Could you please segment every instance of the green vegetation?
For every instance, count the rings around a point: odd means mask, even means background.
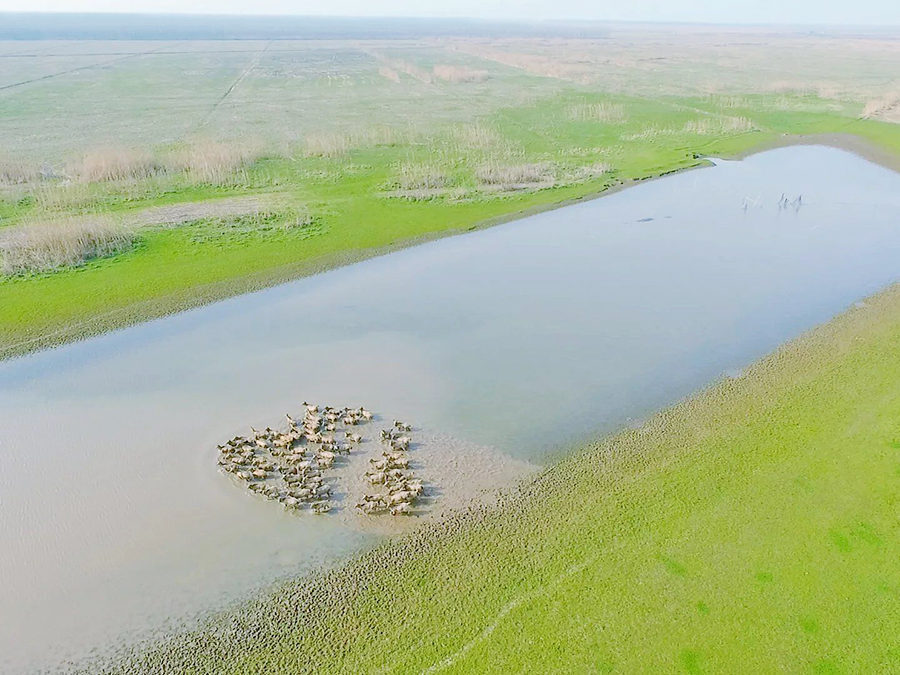
[[[702,156],[736,156],[806,135],[865,139],[870,157],[897,165],[900,148],[897,95],[883,90],[900,66],[889,42],[845,36],[719,35],[699,29],[685,35],[611,31],[603,40],[478,40],[327,42],[81,44],[23,62],[13,46],[0,44],[1,133],[10,140],[0,171],[0,358],[311,273],[423,240],[480,227],[702,163]],[[792,672],[843,673],[900,671],[900,519],[900,361],[900,291],[892,290],[758,364],[739,380],[727,381],[632,430],[585,449],[489,508],[462,513],[369,552],[327,574],[297,581],[189,636],[176,638],[112,670],[139,672]],[[787,63],[791,79],[775,82]]]
[[[475,228],[701,163],[703,155],[733,156],[782,141],[785,135],[852,132],[890,150],[900,150],[898,126],[859,117],[864,113],[890,120],[893,99],[878,88],[896,55],[871,43],[847,38],[808,43],[788,34],[756,45],[725,37],[695,36],[660,45],[652,34],[627,33],[602,40],[500,41],[491,46],[464,39],[424,42],[374,41],[366,48],[348,42],[128,43],[51,43],[32,55],[15,43],[0,43],[0,98],[11,115],[0,118],[0,130],[9,142],[0,161],[0,322],[0,357],[18,354],[325,269],[419,241]],[[82,227],[85,221],[127,223],[129,244],[75,246],[49,240]],[[216,213],[216,200],[255,198],[266,212],[266,227],[228,226],[236,212]],[[805,81],[770,82],[767,63],[792,57]],[[209,201],[203,216],[166,222],[149,214]],[[71,253],[53,258],[20,255],[25,238]],[[96,106],[98,100],[116,101],[116,110]],[[613,43],[623,62],[608,59]],[[48,225],[42,237],[22,235]],[[656,57],[678,55],[682,65]],[[309,227],[294,227],[299,212]],[[649,69],[634,66],[645,61],[660,64]]]
[[[526,107],[502,110],[476,124],[455,125],[439,134],[403,142],[375,143],[332,156],[299,154],[291,157],[264,154],[236,172],[248,160],[243,147],[235,160],[225,151],[202,146],[214,159],[186,169],[160,169],[165,165],[144,154],[117,153],[105,164],[94,154],[78,166],[90,176],[127,176],[122,180],[87,180],[39,186],[1,204],[7,228],[84,213],[133,219],[152,207],[246,195],[279,199],[290,209],[305,208],[318,223],[315,229],[273,228],[251,239],[235,231],[234,236],[198,237],[190,224],[141,228],[136,248],[65,271],[0,279],[0,352],[7,355],[169,312],[322,269],[395,246],[476,227],[497,218],[596,194],[613,186],[699,164],[698,155],[734,155],[777,140],[781,134],[851,131],[900,145],[898,127],[874,121],[855,121],[833,114],[742,109],[724,117],[697,117],[708,101],[662,102],[576,93],[557,96]],[[619,119],[598,123],[581,111],[595,115],[612,108]],[[222,164],[233,168],[224,173],[215,168]]]
[[[387,544],[317,578],[297,582],[198,633],[174,641],[114,671],[199,673],[538,672],[828,673],[895,672],[900,666],[895,636],[900,632],[900,362],[900,289],[894,287],[753,366],[738,380],[728,380],[650,420],[643,428],[618,434],[560,463],[492,509],[466,513]]]

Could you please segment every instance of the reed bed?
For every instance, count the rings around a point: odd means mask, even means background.
[[[378,68],[378,74],[388,80],[395,83],[400,84],[401,80],[400,74],[395,70],[389,66],[383,65]]]
[[[453,137],[463,150],[489,150],[495,148],[503,144],[503,139],[500,133],[494,128],[478,122],[458,126],[453,133]]]
[[[35,182],[42,178],[42,173],[41,169],[37,164],[31,163],[25,160],[0,156],[0,185],[20,185]]]
[[[176,150],[171,157],[172,167],[185,173],[190,180],[197,183],[213,185],[227,185],[233,183],[237,174],[261,158],[264,154],[261,144],[249,141],[239,141],[227,142],[208,140],[194,142]]]
[[[573,105],[569,107],[569,118],[575,121],[584,121],[599,122],[609,124],[623,124],[628,121],[628,117],[622,105],[605,102],[599,102],[595,103],[582,103]]]
[[[89,218],[67,219],[45,222],[39,222],[13,227],[0,231],[0,275],[13,276],[44,272],[80,265],[92,259],[113,255],[131,247],[136,239],[134,230],[110,218],[99,216]]]
[[[897,92],[866,102],[862,113],[862,117],[867,118],[876,118],[881,116],[895,108],[900,106],[900,92]]]
[[[512,165],[500,165],[493,163],[486,164],[477,169],[475,175],[477,181],[483,186],[497,187],[503,190],[511,190],[516,189],[520,186],[552,183],[554,179],[553,165],[547,162]]]
[[[99,182],[133,180],[141,180],[167,171],[165,165],[150,152],[144,149],[107,147],[87,152],[74,162],[67,164],[66,173],[74,179],[81,182]]]
[[[407,162],[399,165],[396,178],[396,186],[401,190],[407,190],[411,191],[440,189],[449,186],[452,182],[450,176],[438,166],[430,164],[424,164]]]
[[[682,127],[650,125],[638,132],[623,136],[623,140],[650,140],[661,137],[685,135],[723,135],[745,133],[759,130],[758,126],[750,119],[743,117],[710,117],[687,121]]]
[[[488,80],[490,76],[488,70],[478,70],[462,66],[442,65],[437,65],[433,67],[433,74],[435,78],[453,83],[482,83]]]
[[[350,135],[342,132],[315,132],[306,135],[304,139],[303,152],[306,157],[319,157],[332,158],[346,156],[353,148],[353,142]]]

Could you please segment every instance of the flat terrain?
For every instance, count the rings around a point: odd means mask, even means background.
[[[22,248],[26,258],[0,267],[0,355],[8,357],[356,260],[395,247],[480,226],[700,163],[700,155],[732,156],[782,141],[789,134],[851,133],[889,149],[900,149],[896,119],[900,48],[891,34],[800,34],[771,30],[684,29],[679,32],[610,28],[603,38],[474,38],[217,41],[0,41],[0,252]],[[111,245],[94,245],[77,236],[86,220],[103,219],[102,232],[109,236],[109,220],[130,230]],[[195,209],[192,203],[251,197],[264,205],[248,213]],[[203,217],[147,220],[163,206]],[[66,255],[47,258],[47,250],[68,231]],[[775,78],[791,62],[790,78]]]
[[[0,42],[0,358],[17,355],[442,236],[475,228],[701,164],[704,156],[736,156],[811,136],[856,149],[889,166],[900,164],[900,39],[891,32],[611,28],[592,38],[451,36],[298,40]],[[893,287],[747,370],[632,429],[582,449],[489,507],[477,507],[428,524],[326,573],[287,584],[191,633],[107,666],[110,672],[235,673],[485,672],[883,673],[900,671],[900,358],[900,290]]]
[[[113,672],[245,673],[480,672],[888,673],[900,668],[895,637],[900,629],[900,421],[900,289],[894,287],[757,364],[736,380],[730,380],[650,420],[646,425],[587,448],[504,500],[498,509],[469,512],[372,551],[332,573],[286,588],[201,632]]]

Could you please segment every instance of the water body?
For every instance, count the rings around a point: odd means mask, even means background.
[[[377,536],[347,527],[337,519],[290,516],[238,492],[215,468],[216,443],[253,425],[265,425],[306,399],[339,405],[362,405],[504,456],[546,462],[562,444],[626,426],[745,365],[900,277],[900,176],[845,152],[823,147],[793,147],[650,182],[608,197],[404,251],[65,347],[0,364],[0,664],[12,673],[47,666],[221,605],[276,579],[319,567],[373,542]]]

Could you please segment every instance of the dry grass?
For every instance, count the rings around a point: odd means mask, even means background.
[[[331,158],[344,156],[348,154],[353,147],[353,140],[349,134],[338,132],[314,132],[306,135],[304,139],[303,154],[308,157],[324,157]]]
[[[112,255],[128,248],[133,244],[135,235],[133,230],[111,219],[103,217],[93,217],[42,222],[13,227],[0,231],[0,275],[10,276],[50,271],[82,264],[91,259]]]
[[[388,66],[384,65],[379,67],[378,71],[379,75],[395,83],[400,84],[401,82],[400,74],[395,70]]]
[[[443,65],[436,65],[433,69],[433,74],[436,78],[453,83],[481,83],[489,80],[489,73],[485,70],[477,70],[461,66]]]
[[[576,181],[584,181],[598,178],[613,171],[614,167],[610,163],[601,161],[590,165],[578,167],[574,172],[572,176],[572,180]]]
[[[525,53],[464,40],[455,40],[449,48],[468,55],[502,64],[509,67],[520,69],[535,75],[585,84],[589,84],[594,80],[593,65],[579,62],[567,62],[567,58],[572,55],[565,53],[552,56],[529,53]]]
[[[451,183],[450,177],[439,167],[434,165],[413,163],[403,163],[398,168],[396,180],[396,185],[400,190],[408,191],[431,190],[445,188]]]
[[[35,182],[42,178],[42,173],[40,168],[35,164],[22,160],[9,157],[0,156],[0,185],[17,185]]]
[[[628,118],[622,105],[603,102],[597,103],[583,103],[570,106],[569,111],[569,118],[576,121],[590,121],[611,124],[621,124],[627,122]]]
[[[533,163],[513,165],[499,165],[492,162],[479,168],[475,174],[476,180],[483,186],[495,187],[505,191],[519,189],[526,187],[540,185],[552,185],[554,180],[553,166],[549,163]]]
[[[865,104],[862,115],[865,118],[876,118],[885,116],[900,105],[900,93],[895,92],[879,98],[870,100]]]
[[[67,172],[73,179],[83,182],[94,182],[136,180],[144,179],[165,171],[164,165],[155,158],[152,153],[146,150],[131,148],[118,148],[110,147],[90,151],[86,153],[76,161],[67,165]]]
[[[689,120],[681,127],[650,125],[638,132],[623,136],[623,140],[650,140],[662,137],[684,135],[713,135],[736,134],[751,132],[760,129],[750,119],[743,117],[710,117],[693,120]]]
[[[494,148],[502,144],[503,140],[499,132],[492,127],[477,122],[457,127],[454,131],[453,136],[462,148],[468,150],[486,150]]]
[[[270,198],[258,196],[247,196],[213,200],[208,200],[148,208],[138,213],[135,222],[135,226],[157,226],[174,227],[205,219],[222,219],[253,216],[271,212],[272,206]]]
[[[263,156],[261,144],[247,141],[226,142],[209,140],[200,140],[175,150],[171,158],[173,168],[185,172],[190,180],[198,183],[214,185],[224,185],[231,184],[240,172]]]
[[[379,67],[379,73],[389,79],[399,82],[399,73],[402,72],[426,84],[433,84],[434,80],[432,73],[410,62],[399,59],[395,59],[382,52],[372,50],[367,52],[383,65],[385,72]]]
[[[726,117],[724,118],[716,117],[714,118],[704,118],[687,122],[682,129],[683,133],[703,135],[716,135],[732,133],[743,133],[757,130],[758,127],[749,119],[744,117]]]

